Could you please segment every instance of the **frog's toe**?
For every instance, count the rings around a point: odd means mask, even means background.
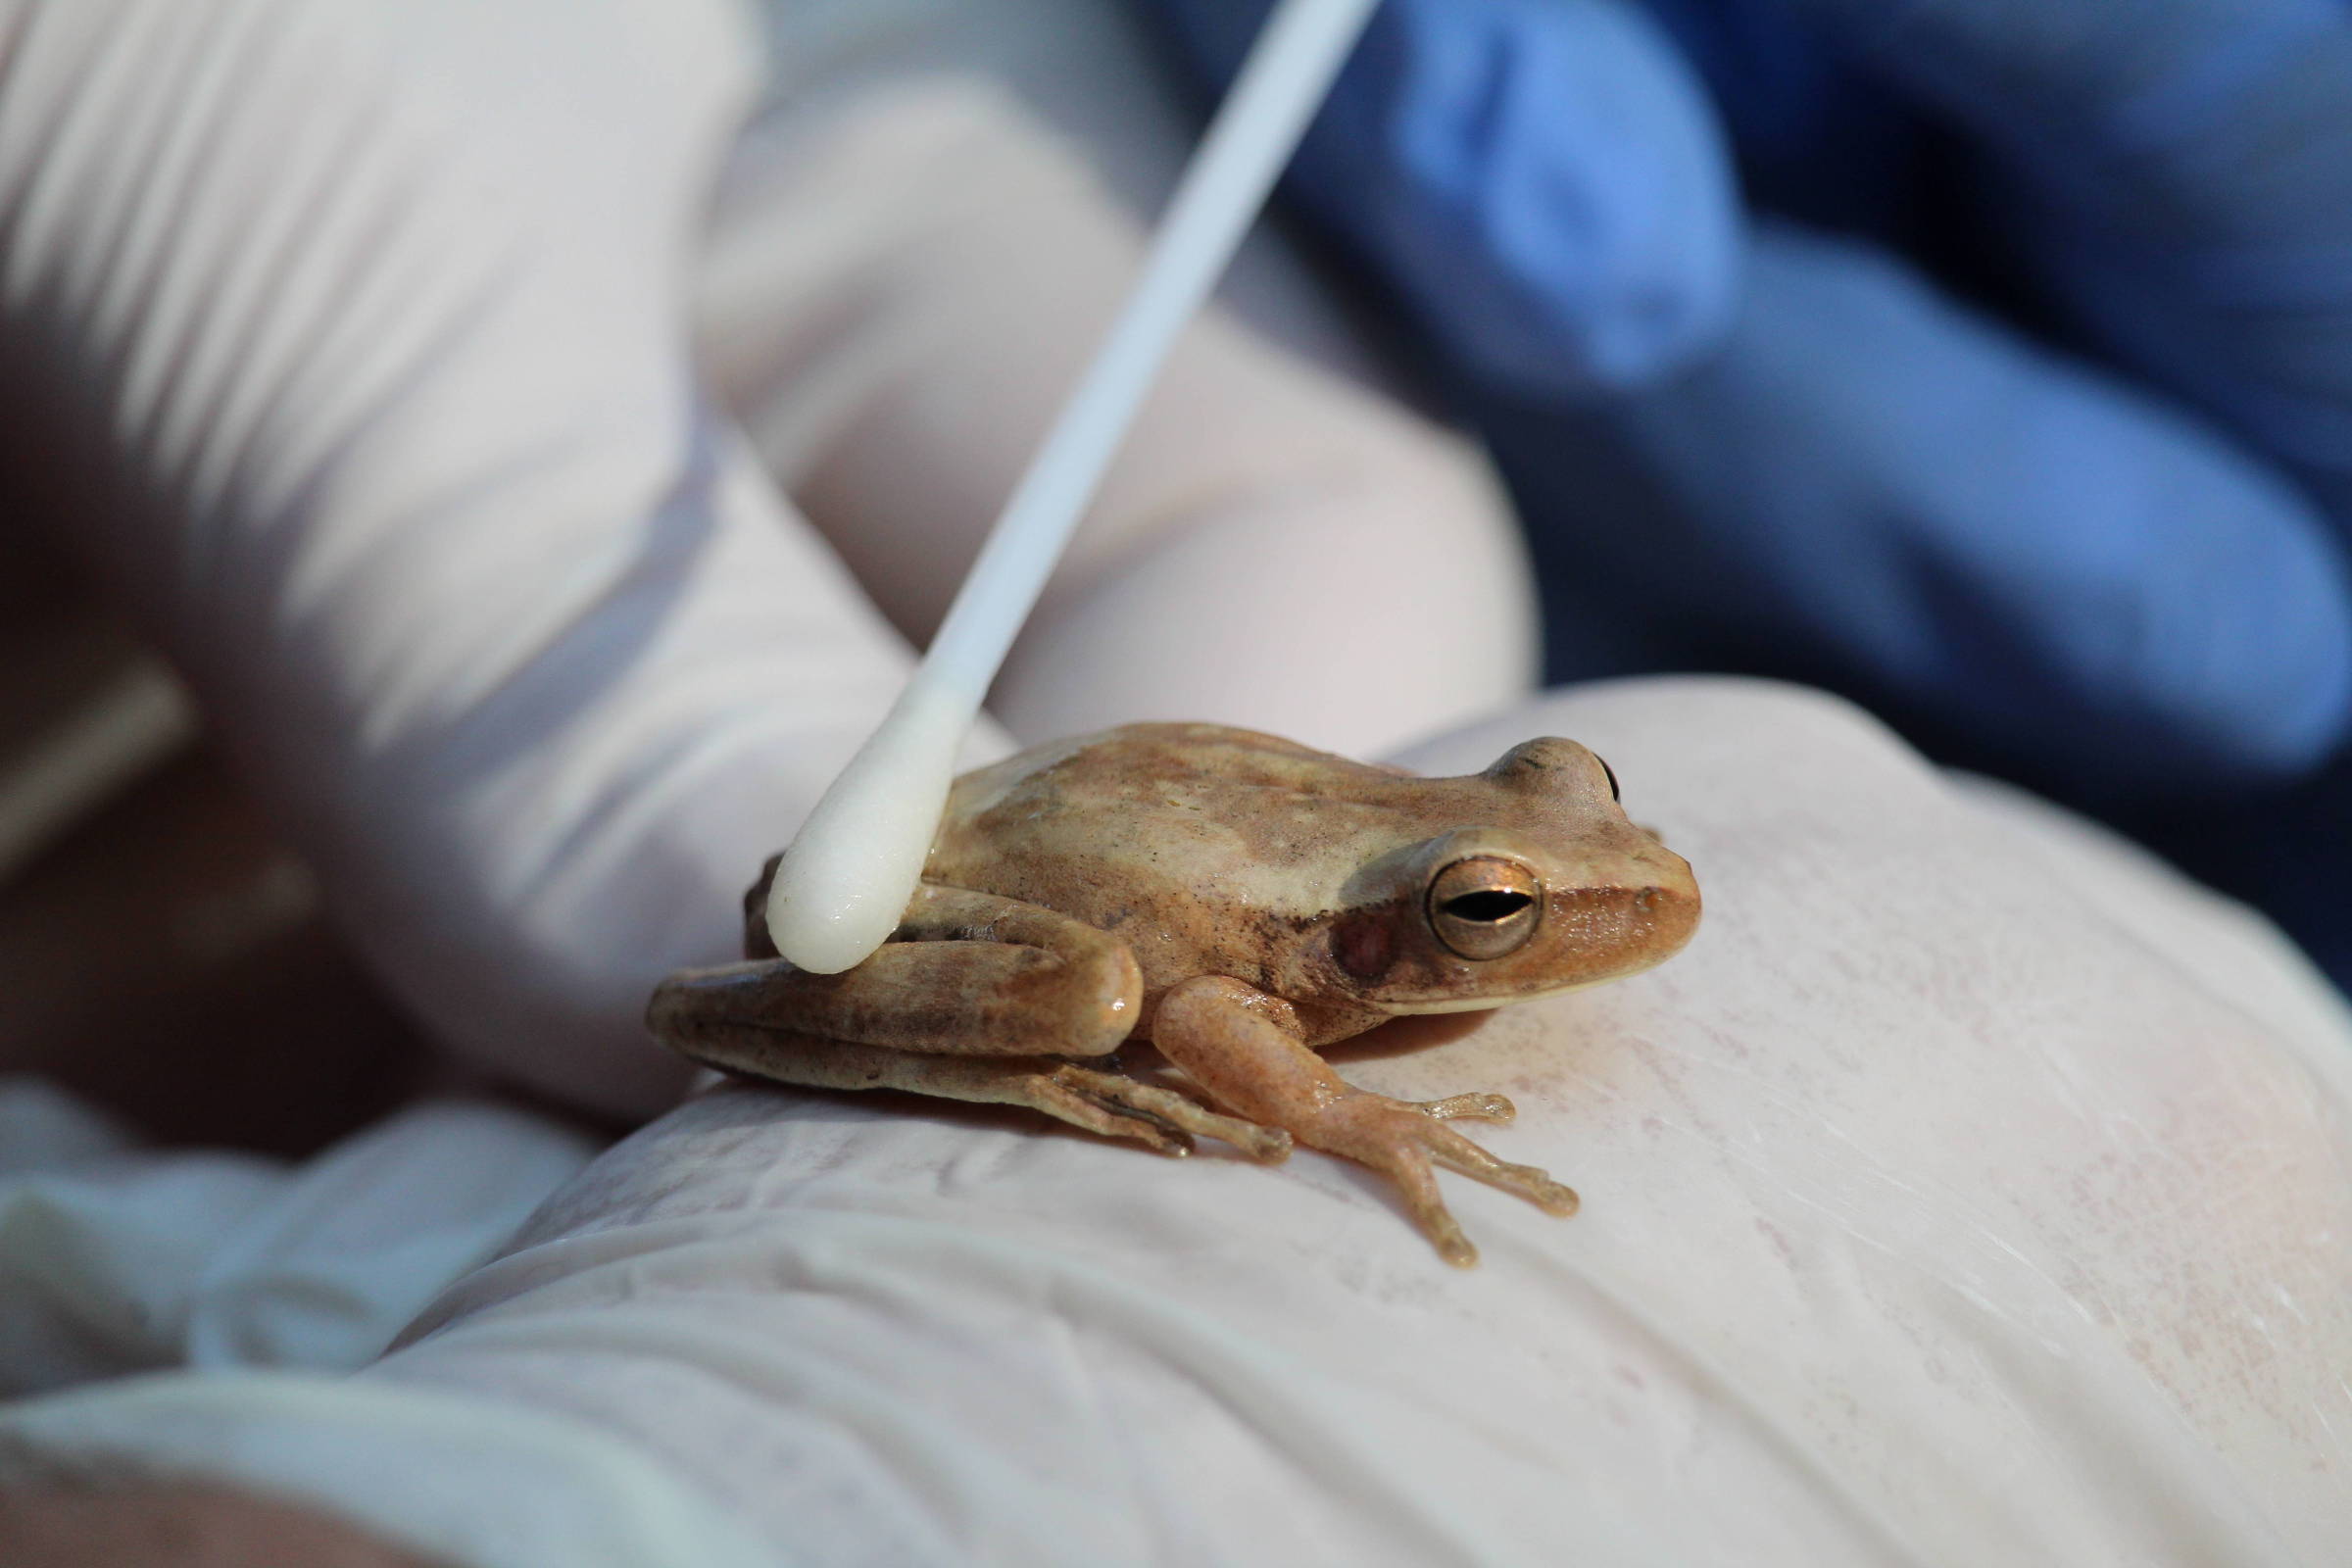
[[[1170,1157],[1184,1157],[1194,1152],[1194,1141],[1179,1124],[1122,1104],[1070,1078],[1080,1069],[1064,1068],[1034,1077],[1025,1102],[1035,1108],[1087,1131],[1109,1137],[1133,1140]]]
[[[1432,1157],[1446,1167],[1519,1197],[1554,1215],[1567,1218],[1577,1212],[1582,1202],[1575,1191],[1538,1167],[1504,1161],[1457,1134],[1449,1134],[1450,1144],[1432,1148]]]
[[[1515,1105],[1508,1098],[1496,1093],[1467,1093],[1430,1102],[1412,1102],[1423,1115],[1438,1120],[1466,1118],[1507,1122],[1515,1118]]]
[[[1254,1160],[1271,1163],[1287,1157],[1293,1143],[1288,1132],[1214,1112],[1180,1094],[1124,1075],[1074,1065],[1063,1066],[1054,1076],[1056,1086],[1096,1106],[1102,1113],[1153,1127],[1185,1141],[1183,1152],[1191,1152],[1189,1135],[1212,1138],[1228,1144]],[[1120,1136],[1139,1137],[1134,1131],[1124,1131]]]
[[[1480,1260],[1477,1250],[1444,1202],[1428,1156],[1419,1150],[1397,1147],[1384,1163],[1375,1164],[1396,1183],[1412,1220],[1447,1263],[1460,1268],[1472,1267]]]
[[[1461,1267],[1476,1263],[1477,1253],[1443,1201],[1432,1166],[1440,1165],[1514,1195],[1563,1218],[1577,1211],[1578,1195],[1538,1168],[1504,1161],[1458,1133],[1434,1121],[1432,1107],[1359,1093],[1321,1107],[1311,1128],[1300,1129],[1300,1137],[1313,1147],[1350,1158],[1387,1174],[1397,1184],[1410,1216],[1447,1261]],[[1501,1098],[1463,1096],[1456,1101]]]

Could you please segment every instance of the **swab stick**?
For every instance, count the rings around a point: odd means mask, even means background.
[[[765,912],[771,936],[783,957],[808,971],[833,974],[860,962],[890,936],[915,889],[950,788],[956,757],[992,682],[1176,338],[1226,267],[1378,0],[1283,0],[1266,24],[1183,176],[1124,310],[1001,514],[918,669],[875,732],[830,786],[781,859]]]

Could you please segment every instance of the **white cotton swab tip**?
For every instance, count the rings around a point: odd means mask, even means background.
[[[1266,24],[1183,177],[1123,312],[1000,516],[918,670],[883,723],[829,788],[779,863],[765,912],[770,935],[783,957],[810,972],[837,973],[864,959],[892,934],[914,892],[952,784],[955,757],[988,688],[1176,338],[1224,270],[1378,0],[1283,0]]]
[[[779,952],[798,967],[816,973],[837,973],[856,965],[880,946],[899,922],[918,882],[954,778],[955,762],[974,710],[917,676],[822,798],[782,857],[769,891],[765,921]]]

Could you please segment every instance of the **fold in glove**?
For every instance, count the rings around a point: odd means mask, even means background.
[[[0,1079],[0,1130],[7,1155],[0,1191],[0,1396],[15,1396],[159,1368],[353,1370],[378,1356],[408,1320],[444,1286],[496,1253],[539,1203],[589,1157],[587,1141],[547,1121],[506,1108],[448,1102],[418,1103],[295,1165],[242,1153],[142,1150],[64,1095],[31,1081]]]

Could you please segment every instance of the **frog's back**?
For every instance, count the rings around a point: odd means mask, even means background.
[[[1392,836],[1408,843],[1412,833],[1394,808],[1394,794],[1414,780],[1257,732],[1207,724],[1140,724],[1032,750],[957,780],[926,872],[934,880],[1041,904],[1127,938],[1154,990],[1195,973],[1215,972],[1248,979],[1270,966],[1287,932],[1339,906],[1347,880],[1360,868],[1368,845]]]

